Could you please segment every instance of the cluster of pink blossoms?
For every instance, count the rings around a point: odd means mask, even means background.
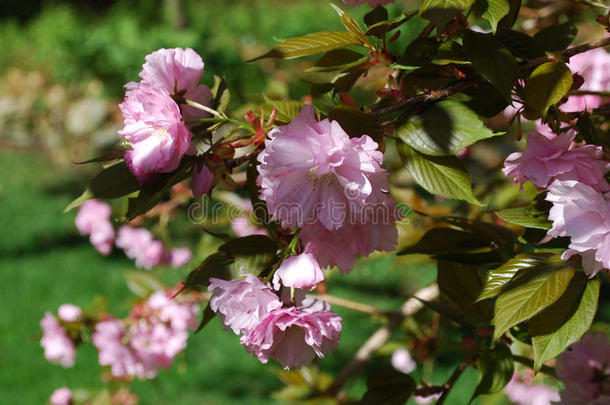
[[[141,184],[146,184],[154,180],[157,174],[171,172],[177,168],[185,154],[195,154],[196,150],[191,143],[192,135],[185,121],[206,117],[208,113],[203,110],[185,104],[185,100],[191,100],[203,105],[209,105],[211,98],[211,91],[207,86],[198,84],[204,73],[204,64],[201,57],[191,49],[161,49],[147,56],[140,75],[141,81],[137,83],[131,82],[126,85],[127,90],[124,102],[119,105],[124,117],[124,128],[118,132],[130,142],[131,148],[125,152],[125,162]],[[200,169],[194,171],[194,184],[202,185],[208,173]]]
[[[515,179],[515,183],[531,182],[540,189],[548,189],[546,200],[553,203],[548,219],[553,222],[552,227],[548,232],[546,240],[557,237],[570,237],[570,244],[567,250],[563,253],[562,258],[566,260],[574,255],[580,255],[585,272],[592,277],[602,269],[610,269],[610,202],[607,198],[610,187],[604,176],[610,168],[610,164],[603,159],[603,152],[601,147],[593,145],[580,146],[574,143],[576,132],[572,130],[557,135],[547,132],[542,128],[537,132],[528,133],[528,142],[526,151],[511,154],[507,157],[503,170],[504,174]]]
[[[516,405],[551,405],[560,399],[558,391],[545,385],[534,383],[534,373],[530,370],[526,370],[522,373],[515,372],[511,380],[503,389],[510,401]]]
[[[286,299],[282,301],[274,290],[252,274],[244,273],[245,278],[228,281],[211,278],[209,288],[213,293],[209,305],[218,315],[227,328],[241,335],[241,342],[249,353],[253,354],[264,364],[271,358],[281,363],[284,368],[298,368],[305,364],[309,364],[315,357],[322,357],[336,348],[342,327],[342,318],[330,311],[329,305],[323,301],[312,299],[304,299],[304,290],[296,290],[294,300]],[[291,269],[298,272],[299,268]]]
[[[159,291],[149,297],[147,301],[135,307],[126,321],[110,317],[96,324],[92,340],[99,353],[99,363],[104,366],[110,366],[112,375],[118,377],[154,378],[159,368],[166,368],[170,367],[176,355],[185,348],[189,329],[195,328],[197,324],[198,305],[191,302],[180,303],[171,299],[171,292]]]
[[[278,220],[284,228],[301,227],[299,236],[307,252],[312,253],[321,266],[338,266],[342,272],[350,272],[358,255],[368,255],[376,250],[393,251],[397,241],[397,230],[394,222],[398,217],[395,202],[388,192],[387,172],[382,168],[383,154],[378,150],[378,145],[367,134],[357,138],[350,138],[337,122],[327,120],[317,121],[312,106],[305,106],[298,117],[292,120],[290,124],[271,130],[265,143],[265,149],[257,156],[260,163],[258,182],[261,188],[261,199],[265,201],[271,214]]]
[[[605,405],[610,403],[610,343],[604,333],[586,334],[582,340],[574,344],[571,350],[564,352],[559,359],[556,369],[558,377],[563,380],[565,387],[560,393],[561,404],[578,405]]]
[[[75,344],[65,328],[66,324],[80,321],[82,314],[82,310],[78,307],[71,304],[64,304],[58,308],[58,318],[54,317],[50,312],[46,312],[40,323],[43,333],[41,344],[44,350],[44,354],[47,361],[58,364],[66,368],[74,366],[76,354]]]
[[[82,204],[76,217],[75,222],[80,234],[90,234],[91,242],[97,250],[106,255],[111,252],[113,244],[122,249],[129,258],[134,259],[137,267],[149,269],[159,265],[166,264],[175,267],[185,266],[191,259],[191,251],[187,248],[178,248],[166,250],[161,241],[155,240],[150,232],[143,228],[135,228],[125,225],[120,228],[115,241],[115,232],[110,221],[111,209],[108,204],[97,200],[88,200]]]

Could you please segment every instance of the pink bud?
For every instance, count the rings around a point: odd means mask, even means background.
[[[194,197],[199,197],[209,192],[212,186],[214,176],[213,174],[205,163],[197,163],[193,166],[192,189]]]
[[[279,291],[279,280],[285,287],[304,288],[314,288],[320,282],[325,279],[320,266],[313,255],[310,253],[304,253],[299,255],[288,257],[280,266],[274,276],[273,280],[274,288]]]
[[[82,315],[82,311],[80,307],[67,303],[61,305],[58,309],[58,315],[60,319],[66,322],[76,322],[80,320]]]

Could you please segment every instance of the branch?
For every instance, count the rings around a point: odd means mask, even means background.
[[[451,390],[461,375],[463,373],[470,363],[471,358],[469,356],[461,362],[460,362],[452,374],[447,381],[443,384],[442,389],[442,393],[437,402],[437,405],[442,405],[446,399]]]
[[[404,99],[393,105],[375,110],[370,112],[373,117],[380,117],[395,112],[416,104],[423,104],[440,100],[467,89],[472,86],[482,82],[482,78],[469,78],[454,85],[441,90],[433,91],[427,94],[423,94]],[[564,50],[558,53],[530,60],[522,64],[519,68],[523,71],[550,61],[555,61],[560,58],[567,59],[577,54],[589,51],[593,49],[610,45],[610,37],[594,41]]]
[[[388,341],[392,334],[400,325],[403,319],[413,315],[423,308],[424,304],[420,299],[426,301],[434,300],[439,294],[439,290],[437,284],[433,284],[418,291],[402,305],[399,315],[390,319],[389,323],[376,330],[357,352],[352,359],[339,373],[325,393],[330,396],[338,396],[340,389],[350,376],[359,373],[371,357],[377,351]]]
[[[306,296],[313,298],[320,299],[325,301],[332,305],[336,305],[341,307],[368,314],[382,316],[387,316],[388,313],[380,310],[370,305],[365,304],[358,302],[334,296],[327,294],[309,294]]]

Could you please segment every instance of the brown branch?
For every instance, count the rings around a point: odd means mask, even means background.
[[[399,327],[403,319],[416,313],[424,307],[423,301],[431,301],[438,297],[439,291],[437,284],[433,284],[418,291],[402,305],[399,316],[392,317],[388,323],[375,331],[357,352],[352,359],[339,373],[325,393],[326,395],[340,397],[339,393],[343,384],[347,381],[349,377],[360,372],[364,366],[370,359],[374,353],[378,351],[390,338],[392,333]]]
[[[437,405],[442,405],[446,399],[450,392],[453,387],[461,375],[466,369],[470,363],[470,357],[468,357],[461,362],[460,362],[452,374],[447,381],[443,384],[442,389],[442,393],[437,402]]]
[[[467,89],[472,86],[482,82],[482,78],[469,78],[452,86],[425,94],[419,95],[404,99],[393,105],[375,110],[370,112],[373,117],[380,117],[398,111],[410,106],[418,104],[424,104],[440,100]],[[597,48],[610,45],[610,37],[605,38],[570,48],[555,54],[533,59],[524,63],[520,67],[521,70],[526,70],[544,63],[558,60],[559,58],[568,59],[572,56]]]
[[[381,316],[387,316],[388,313],[380,310],[370,305],[365,304],[358,302],[342,298],[327,294],[309,294],[308,297],[324,300],[330,304],[353,310],[358,312]]]

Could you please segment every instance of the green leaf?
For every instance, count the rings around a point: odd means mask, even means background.
[[[514,371],[514,363],[510,349],[507,345],[498,343],[493,349],[483,352],[477,361],[477,367],[480,373],[479,382],[471,399],[470,402],[482,394],[490,394],[498,392],[504,388],[512,378]]]
[[[513,252],[513,244],[515,237],[514,233],[508,228],[492,223],[455,216],[448,216],[440,218],[444,221],[474,234],[483,236],[494,242],[494,244],[508,252]]]
[[[267,57],[288,59],[320,53],[347,46],[354,45],[361,45],[360,39],[352,33],[348,31],[323,31],[321,32],[307,34],[303,36],[285,40],[271,49],[270,51],[263,55],[249,61],[253,61]]]
[[[336,10],[340,17],[342,22],[346,29],[359,39],[360,43],[370,47],[372,47],[370,42],[366,37],[363,31],[359,25],[354,19],[351,15],[345,12],[337,6],[331,3],[331,6]]]
[[[266,106],[269,110],[276,109],[277,113],[276,120],[279,122],[288,123],[298,116],[304,106],[304,103],[300,101],[288,100],[274,100],[269,98],[265,96]]]
[[[64,210],[64,213],[79,206],[84,202],[92,198],[111,199],[122,197],[130,194],[140,189],[140,184],[129,170],[124,162],[119,163],[106,168],[92,179],[88,187],[83,194],[70,203]]]
[[[359,65],[368,60],[368,56],[362,54],[348,49],[336,49],[326,53],[311,67],[305,70],[305,72],[324,72],[342,70]]]
[[[575,38],[577,33],[577,29],[572,22],[566,22],[562,24],[552,25],[543,29],[534,35],[534,38],[544,50],[551,52],[568,49],[567,48]]]
[[[184,283],[184,288],[199,287],[206,287],[210,284],[209,279],[210,277],[226,280],[230,280],[232,277],[230,266],[233,260],[229,255],[224,252],[217,252],[207,257],[202,263],[189,273],[185,282]]]
[[[436,26],[439,32],[450,21],[459,14],[469,9],[473,5],[475,0],[423,0],[420,7],[420,16],[429,20]]]
[[[459,158],[452,156],[432,156],[424,155],[414,150],[405,143],[398,143],[397,146],[402,159],[414,180],[427,191],[433,194],[448,198],[464,200],[477,205],[483,205],[472,194],[470,177],[465,167]]]
[[[212,105],[213,109],[221,113],[225,113],[229,105],[230,99],[230,91],[224,77],[220,77],[215,75],[214,78],[214,84],[211,89],[212,95],[214,98]]]
[[[498,23],[509,13],[510,9],[510,5],[508,0],[477,0],[474,7],[479,15],[490,23],[493,32],[496,32]]]
[[[124,139],[119,142],[115,145],[109,148],[103,152],[100,156],[84,161],[74,163],[79,164],[84,164],[98,162],[106,162],[114,160],[122,159],[126,150],[131,150],[131,145],[128,141]]]
[[[534,38],[522,32],[511,30],[503,30],[497,32],[495,36],[501,42],[510,50],[513,55],[523,59],[533,59],[539,57],[544,56],[545,52]]]
[[[476,299],[480,292],[483,284],[477,266],[466,265],[459,263],[442,260],[438,260],[437,265],[438,270],[437,281],[441,293],[455,303],[458,311],[468,318],[472,318],[479,323],[488,323],[491,318],[491,306],[486,303],[476,303]]]
[[[429,105],[419,114],[412,117],[406,122],[396,127],[396,133],[404,142],[417,151],[427,155],[439,156],[456,154],[465,148],[480,140],[502,135],[502,133],[493,133],[475,113],[463,104],[449,99]]]
[[[377,5],[373,10],[364,15],[364,21],[367,26],[371,26],[377,23],[388,20],[388,13],[386,9],[381,5]]]
[[[257,276],[266,272],[278,259],[277,255],[278,247],[277,243],[265,235],[252,235],[235,239],[228,242],[219,247],[219,253],[224,253],[233,259],[233,273],[236,277],[243,269],[248,272]]]
[[[532,271],[550,270],[561,267],[564,263],[558,260],[555,255],[548,253],[524,253],[516,256],[505,263],[501,266],[488,272],[487,278],[482,291],[477,300],[478,301],[496,296],[507,286],[509,282],[517,277],[517,273],[523,270]]]
[[[471,233],[451,228],[432,228],[426,232],[422,238],[414,245],[401,250],[396,254],[400,255],[413,254],[417,253],[433,255],[438,254],[442,254],[450,252],[466,252],[491,246],[490,240]],[[443,241],[442,245],[438,241]]]
[[[418,12],[414,11],[407,14],[402,14],[396,18],[390,21],[382,21],[375,24],[369,27],[366,32],[366,35],[370,35],[375,36],[379,38],[384,38],[387,33],[399,27],[406,22]]]
[[[350,137],[359,137],[363,135],[368,135],[374,140],[379,143],[383,140],[384,131],[376,119],[372,116],[358,109],[348,106],[342,105],[336,107],[328,113],[328,116],[331,121],[337,121],[345,132],[346,131]]]
[[[367,390],[362,399],[357,403],[360,405],[403,405],[411,395],[415,387],[415,382],[410,376],[391,369],[385,368],[375,372],[367,381]]]
[[[510,223],[520,225],[525,227],[546,230],[550,229],[552,224],[547,219],[548,214],[539,210],[532,206],[506,209],[496,212],[497,215],[504,220]]]
[[[195,331],[196,334],[200,331],[215,317],[216,313],[213,311],[208,303],[203,312],[203,316],[201,321]]]
[[[511,92],[519,77],[520,73],[519,67],[515,59],[507,48],[498,40],[488,34],[484,34],[471,31],[465,31],[463,41],[463,51],[465,56],[469,57],[475,70],[485,79],[492,83],[504,96],[506,100],[511,101]]]
[[[553,270],[537,271],[522,277],[512,287],[500,294],[496,300],[493,324],[495,325],[494,339],[498,339],[511,327],[532,317],[555,302],[562,296],[569,284],[576,271],[573,267],[565,265],[562,269]]]
[[[525,91],[526,104],[543,117],[545,116],[550,106],[555,104],[561,100],[570,90],[572,85],[572,73],[565,63],[557,62],[548,62],[539,66],[531,73],[526,82]]]
[[[600,288],[600,283],[598,279],[588,280],[583,272],[577,273],[565,294],[555,303],[533,318],[528,321],[535,355],[534,370],[538,371],[544,362],[559,355],[570,345],[580,339],[590,327],[597,311]],[[572,315],[565,321],[565,314]]]
[[[507,30],[512,28],[516,21],[518,17],[521,5],[522,0],[508,0],[510,8],[507,14],[498,24],[498,30]]]

